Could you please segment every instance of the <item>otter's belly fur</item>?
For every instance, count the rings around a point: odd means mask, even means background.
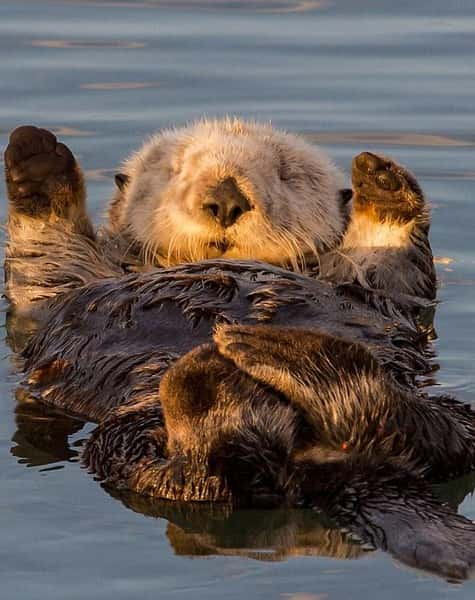
[[[435,279],[428,233],[430,219],[422,191],[411,173],[390,160],[365,152],[353,160],[353,201],[341,185],[341,175],[326,157],[297,138],[266,127],[235,121],[217,121],[159,135],[128,161],[116,180],[118,191],[111,205],[109,227],[96,233],[86,215],[83,176],[71,152],[49,132],[28,126],[13,132],[5,159],[10,206],[6,266],[6,292],[16,313],[48,321],[24,348],[26,387],[39,400],[99,423],[84,448],[83,462],[101,481],[164,499],[229,502],[246,506],[326,506],[337,520],[410,562],[418,546],[410,535],[415,530],[424,547],[418,559],[422,566],[462,578],[475,560],[475,527],[434,500],[425,481],[466,472],[475,466],[475,419],[472,410],[450,398],[425,395],[415,383],[430,367],[417,317],[435,295]],[[215,260],[175,266],[182,262],[218,257],[254,260]],[[278,267],[313,270],[305,276]],[[174,265],[170,269],[152,270],[155,265]]]
[[[287,326],[316,331],[359,343],[371,350],[385,366],[390,377],[403,386],[414,385],[415,376],[429,372],[431,365],[424,351],[424,339],[411,313],[404,309],[414,306],[415,299],[401,296],[401,309],[386,296],[353,286],[333,286],[262,263],[224,260],[196,263],[175,268],[95,282],[60,297],[50,305],[48,325],[24,350],[28,375],[41,397],[42,385],[46,386],[49,403],[64,408],[66,402],[81,416],[98,421],[106,417],[110,409],[145,393],[140,385],[136,390],[132,375],[135,369],[140,384],[140,373],[154,367],[160,375],[178,358],[199,345],[211,341],[216,325],[233,324]],[[142,379],[152,397],[157,393],[158,381]],[[54,367],[54,379],[48,374]]]

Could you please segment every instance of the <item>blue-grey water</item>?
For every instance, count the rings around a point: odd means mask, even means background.
[[[334,0],[242,0],[42,1],[0,0],[0,147],[5,146],[9,129],[29,122],[51,128],[77,153],[87,174],[90,210],[99,221],[112,186],[111,177],[120,160],[152,131],[206,115],[234,114],[265,120],[303,134],[326,148],[340,165],[348,169],[352,156],[364,149],[390,154],[413,169],[433,203],[432,243],[438,259],[441,303],[437,312],[438,387],[468,402],[475,403],[475,248],[475,2],[442,0]],[[268,598],[298,600],[393,598],[475,598],[475,581],[458,585],[400,566],[382,552],[364,552],[336,532],[330,533],[313,514],[298,512],[239,512],[231,522],[209,511],[189,519],[178,506],[150,506],[136,498],[115,499],[78,466],[77,448],[92,428],[59,416],[52,416],[33,406],[16,406],[14,390],[18,379],[7,344],[1,341],[0,404],[0,595],[7,600],[48,600],[159,598]],[[475,520],[475,501],[469,493],[473,486],[467,480],[447,485],[447,496],[466,516]]]

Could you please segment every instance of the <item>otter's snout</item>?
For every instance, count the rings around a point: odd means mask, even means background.
[[[227,178],[218,184],[211,192],[202,205],[202,210],[210,217],[217,221],[224,227],[228,227],[234,224],[243,214],[251,209],[250,203],[240,190],[234,178]]]

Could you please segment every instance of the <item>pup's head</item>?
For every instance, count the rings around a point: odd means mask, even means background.
[[[119,191],[111,206],[111,220],[140,244],[146,261],[162,265],[169,265],[211,258],[237,258],[261,260],[278,265],[298,268],[303,264],[317,261],[320,252],[337,244],[345,227],[347,212],[346,204],[352,193],[343,189],[344,177],[325,154],[296,136],[275,130],[271,126],[238,120],[225,119],[212,121],[202,121],[181,129],[164,131],[153,137],[135,154],[125,162],[122,173],[115,176]]]

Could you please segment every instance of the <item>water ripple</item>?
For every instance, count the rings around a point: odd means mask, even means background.
[[[309,133],[303,132],[303,134],[309,141],[321,144],[370,144],[374,143],[386,145],[420,146],[439,147],[456,147],[475,146],[474,142],[469,140],[447,136],[421,133],[421,134],[409,132],[313,132]]]
[[[233,0],[235,1],[220,0],[154,0],[134,2],[115,0],[86,0],[89,6],[104,7],[127,8],[155,8],[207,10],[248,11],[263,13],[277,13],[281,14],[309,12],[329,7],[334,3],[329,0],[243,0]],[[85,3],[83,0],[70,0],[66,3],[71,4]]]
[[[116,40],[76,40],[54,39],[36,39],[31,41],[31,45],[35,47],[42,47],[67,49],[90,48],[117,48],[136,49],[145,47],[145,43]]]
[[[156,82],[94,82],[90,83],[84,83],[79,86],[84,89],[95,90],[125,90],[142,89],[156,87],[160,85]]]

